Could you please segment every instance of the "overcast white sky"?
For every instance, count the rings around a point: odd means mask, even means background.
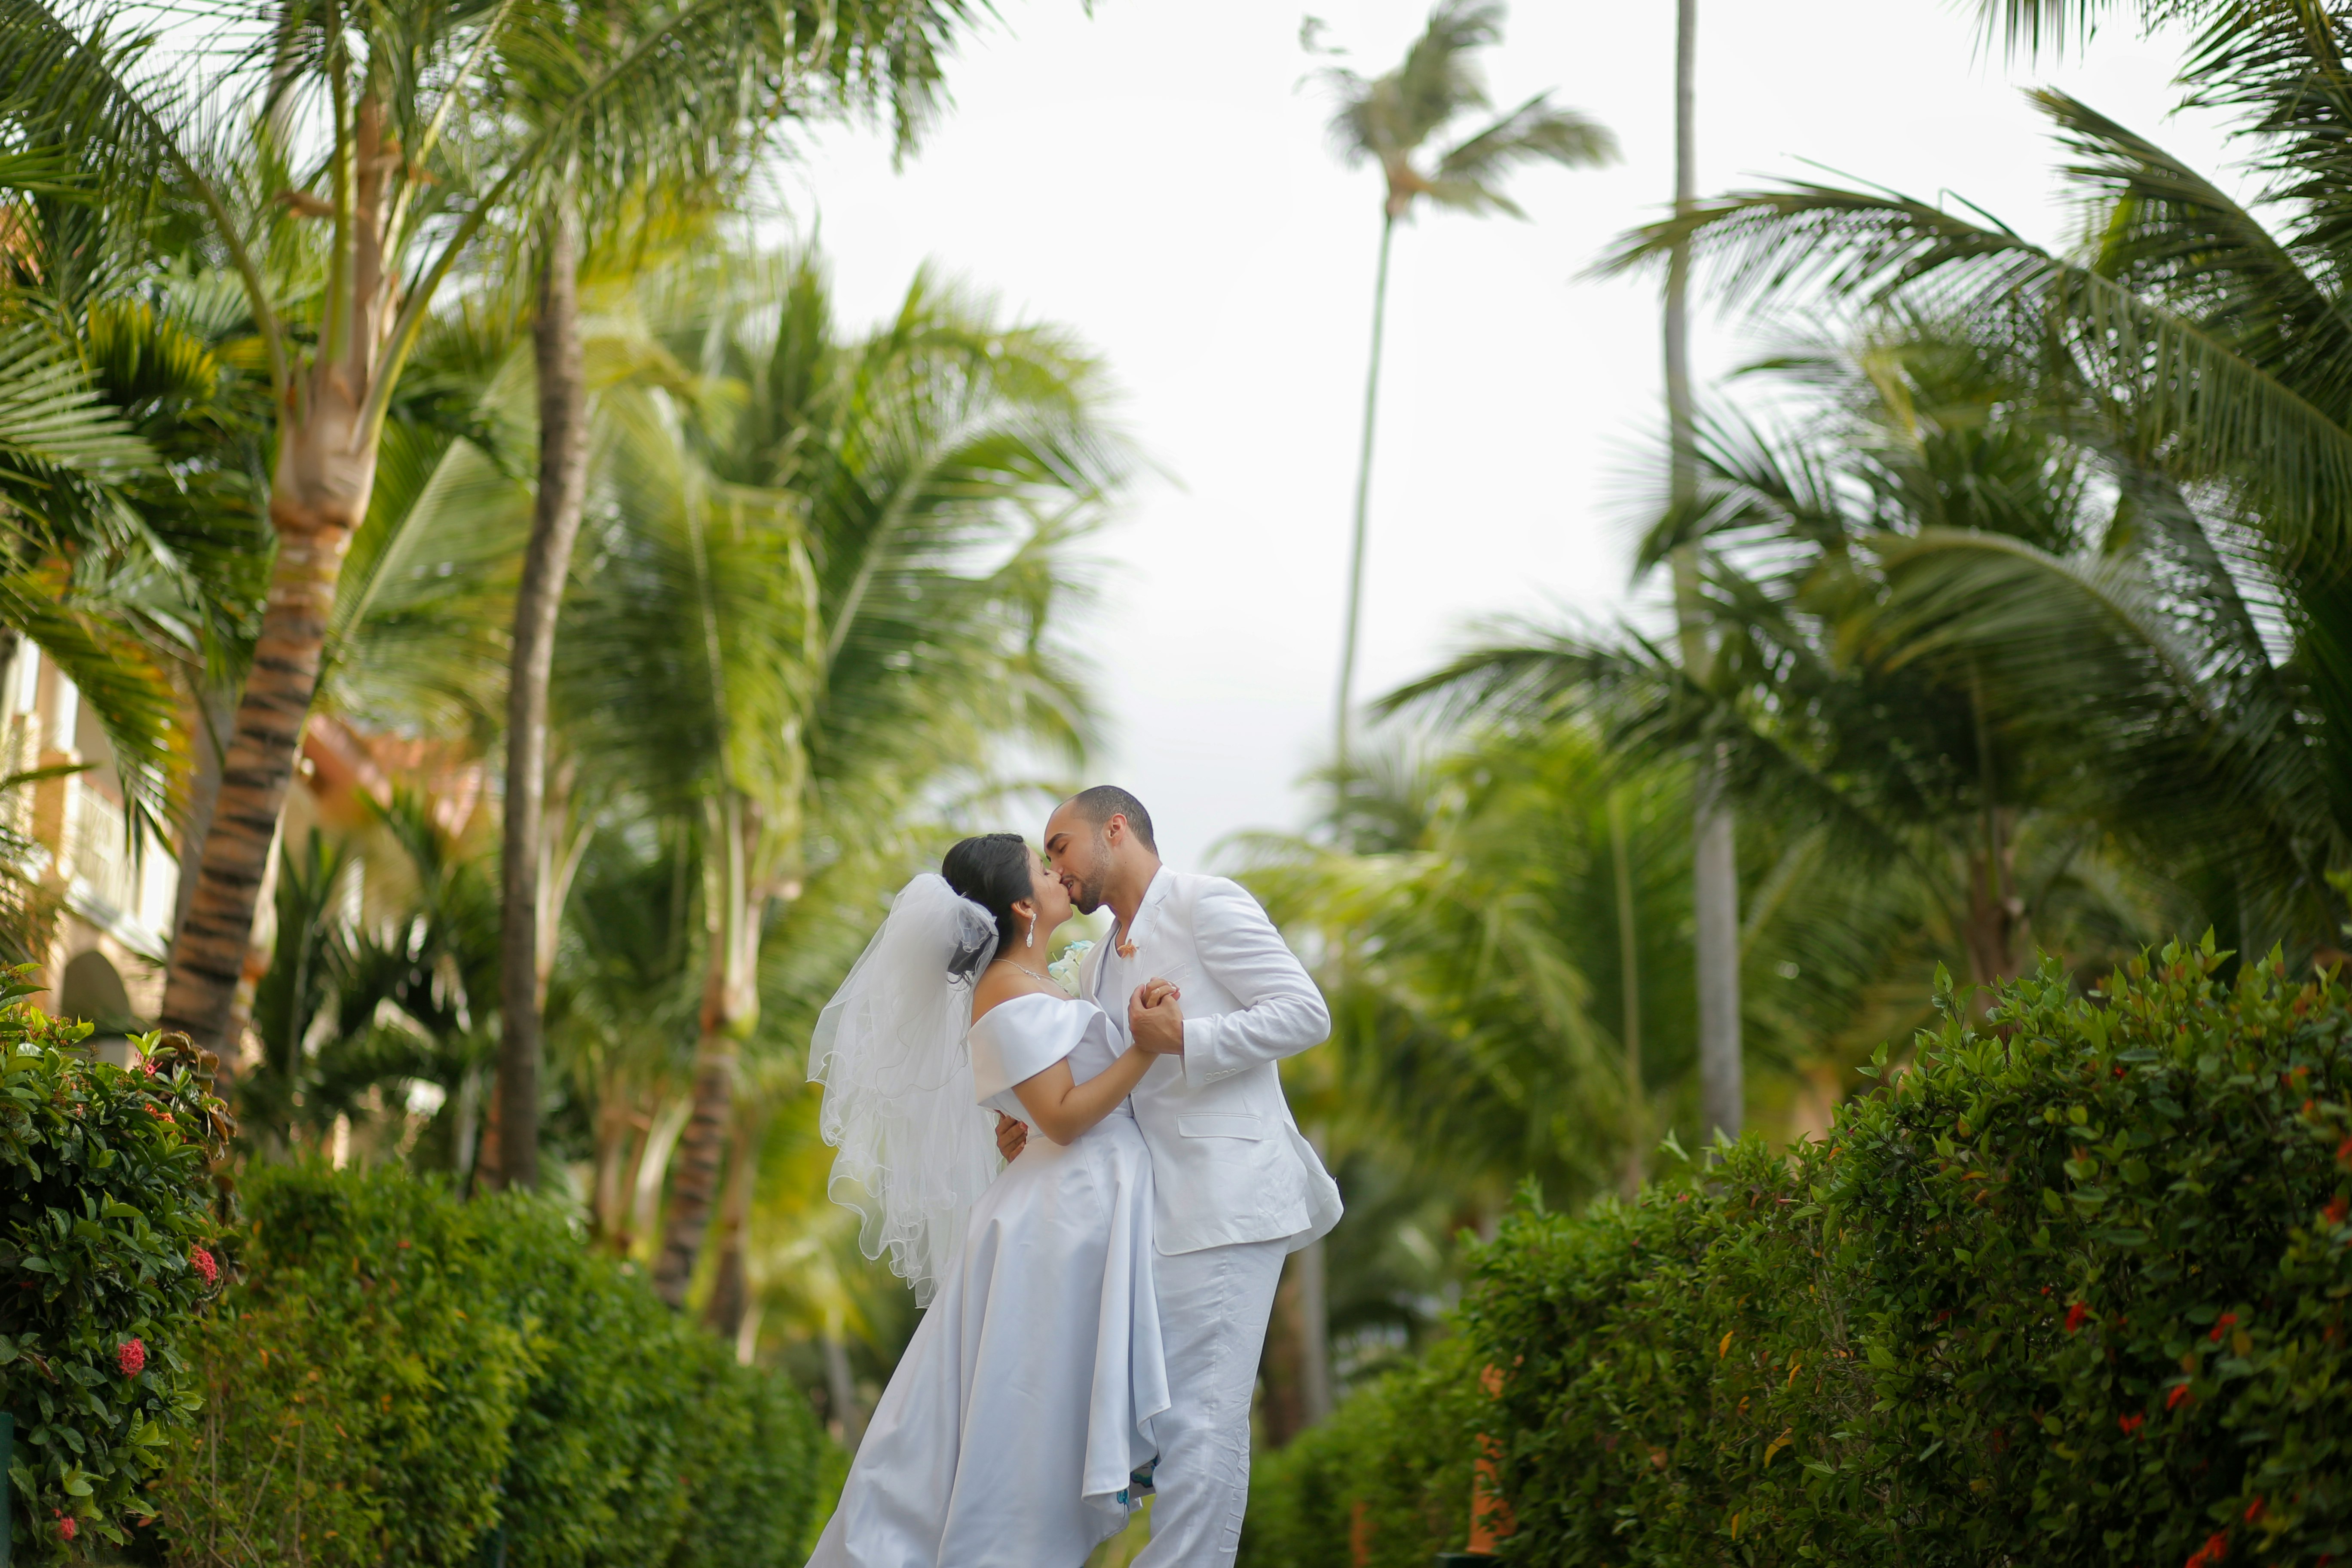
[[[1171,861],[1198,866],[1235,829],[1298,826],[1307,805],[1297,783],[1328,745],[1379,216],[1379,175],[1334,159],[1298,26],[1310,7],[1367,75],[1392,65],[1426,16],[1418,0],[1100,0],[1089,19],[1076,0],[1001,0],[1002,19],[967,45],[950,72],[954,109],[902,173],[875,134],[827,133],[783,177],[797,218],[818,221],[849,313],[879,316],[925,259],[1001,297],[1019,314],[1069,324],[1100,351],[1122,392],[1118,416],[1170,478],[1139,489],[1100,544],[1106,595],[1088,634],[1116,732],[1098,775],[1128,784],[1151,806]],[[1655,283],[1579,281],[1578,273],[1615,234],[1654,216],[1671,191],[1673,0],[1520,0],[1487,67],[1498,104],[1549,88],[1615,131],[1624,159],[1602,172],[1528,171],[1511,186],[1531,222],[1425,214],[1396,239],[1373,493],[1363,691],[1377,692],[1430,668],[1485,615],[1531,614],[1609,620],[1633,611],[1628,546],[1662,416]],[[2081,58],[2029,68],[1979,49],[1972,5],[1927,0],[1701,0],[1698,102],[1701,192],[1808,171],[1805,159],[1925,197],[1950,191],[2044,241],[2073,232],[2051,176],[2055,154],[2021,89],[2053,82],[2221,173],[2221,139],[2210,120],[2168,116],[2179,39],[2111,27]],[[1700,315],[1701,377],[1717,377],[1742,358],[1738,322]]]

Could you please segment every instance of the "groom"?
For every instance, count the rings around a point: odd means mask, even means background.
[[[1342,1212],[1339,1189],[1293,1121],[1276,1064],[1326,1039],[1331,1021],[1318,989],[1253,897],[1230,879],[1171,871],[1160,866],[1149,812],[1123,788],[1088,788],[1060,805],[1046,824],[1045,852],[1081,912],[1109,906],[1118,923],[1081,964],[1079,994],[1100,1005],[1131,1042],[1158,1057],[1129,1101],[1153,1160],[1157,1239],[1155,1275],[1173,1405],[1153,1422],[1160,1455],[1150,1542],[1136,1568],[1229,1568],[1235,1559],[1248,1489],[1251,1397],[1283,1258],[1328,1231]],[[1020,1150],[1018,1121],[999,1138],[1009,1158]]]

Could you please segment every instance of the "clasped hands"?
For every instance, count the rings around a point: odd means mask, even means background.
[[[1166,980],[1155,977],[1136,987],[1129,1005],[1129,1033],[1135,1047],[1151,1055],[1181,1057],[1183,1050],[1183,1019],[1179,988]],[[999,1111],[996,1142],[1003,1158],[1009,1162],[1018,1157],[1025,1146],[1028,1131],[1025,1122]]]

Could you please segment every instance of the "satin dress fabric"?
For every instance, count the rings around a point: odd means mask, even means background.
[[[1065,1147],[1032,1130],[1026,1147],[972,1206],[960,1249],[878,1404],[809,1568],[1079,1568],[1094,1547],[1127,1524],[1129,1474],[1157,1456],[1151,1421],[1171,1405],[1164,1345],[1153,1283],[1153,1193],[1150,1154],[1125,1104]],[[1086,1001],[1028,994],[1001,1004],[974,1023],[967,1038],[980,1104],[1028,1121],[1013,1087],[1066,1058],[1079,1083],[1109,1067],[1120,1048],[1103,1012]]]

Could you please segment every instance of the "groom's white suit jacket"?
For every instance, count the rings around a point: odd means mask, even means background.
[[[1110,941],[1097,943],[1082,963],[1079,993],[1103,1008],[1125,1038],[1128,998],[1136,984],[1157,976],[1178,985],[1184,1019],[1184,1053],[1155,1061],[1129,1101],[1152,1158],[1158,1250],[1171,1256],[1226,1245],[1290,1238],[1295,1248],[1328,1232],[1342,1214],[1339,1192],[1286,1104],[1276,1063],[1328,1038],[1331,1020],[1318,990],[1255,899],[1233,880],[1160,868],[1148,889],[1131,929],[1135,957],[1116,959]],[[1107,963],[1118,974],[1120,995],[1096,994]]]

